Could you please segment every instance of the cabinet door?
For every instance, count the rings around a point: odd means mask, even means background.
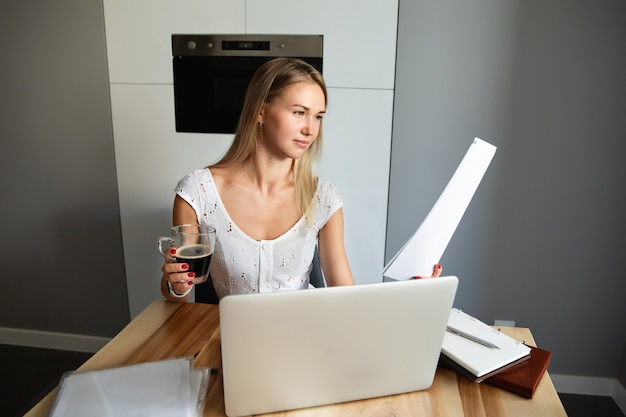
[[[178,180],[190,171],[204,167],[218,159],[226,150],[232,140],[232,135],[185,134],[174,132],[173,85],[112,84],[110,89],[115,143],[115,154],[126,276],[131,318],[135,316],[153,300],[161,298],[158,282],[162,260],[154,243],[157,236],[167,234],[171,226],[172,206],[174,199],[174,188]]]
[[[188,0],[166,1],[138,0],[104,0],[106,37],[110,83],[137,83],[172,84],[172,76],[171,35],[175,33],[233,33],[244,32],[245,0]]]
[[[248,1],[246,7],[246,32],[274,34],[280,33],[299,34],[324,34],[324,73],[325,79],[330,87],[367,88],[393,89],[394,81],[398,2],[393,0],[352,0],[348,1],[320,0],[313,2],[301,2],[289,0],[266,0],[262,1]]]
[[[330,88],[328,112],[324,118],[323,153],[320,168],[320,176],[327,179],[338,187],[342,194],[344,203],[345,239],[346,249],[353,275],[357,283],[381,282],[384,263],[391,137],[393,93],[391,90]]]

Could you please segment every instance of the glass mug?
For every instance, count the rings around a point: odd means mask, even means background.
[[[176,253],[174,257],[174,262],[179,263],[186,263],[189,265],[188,272],[194,271],[195,275],[193,280],[194,284],[199,284],[207,281],[209,268],[215,245],[216,235],[216,231],[213,227],[206,225],[200,225],[184,224],[172,227],[171,232],[171,236],[162,236],[158,238],[158,248],[162,255],[168,256],[166,250],[172,247],[176,247]]]

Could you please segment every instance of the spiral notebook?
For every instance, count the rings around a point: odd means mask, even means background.
[[[497,373],[529,358],[531,349],[526,345],[516,340],[494,328],[458,309],[453,308],[450,314],[448,325],[454,328],[497,346],[497,348],[488,347],[457,334],[446,332],[441,351],[441,360],[475,382],[480,382]]]

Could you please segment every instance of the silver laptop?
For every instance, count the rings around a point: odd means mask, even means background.
[[[458,284],[456,276],[284,292],[227,296],[220,303],[220,314],[222,361],[226,414],[232,417],[265,413],[389,395],[426,389],[432,385],[449,316]]]

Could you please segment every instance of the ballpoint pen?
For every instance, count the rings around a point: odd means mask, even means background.
[[[472,341],[474,342],[493,349],[501,349],[497,345],[475,336],[457,329],[451,326],[447,326],[447,331],[454,334]]]

